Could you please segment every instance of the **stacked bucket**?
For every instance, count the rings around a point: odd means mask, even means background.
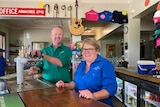
[[[160,64],[159,58],[160,52],[160,1],[157,6],[157,10],[154,14],[153,18],[155,29],[154,28],[154,33],[153,37],[155,42],[155,47],[158,51],[158,55],[159,54],[157,59],[155,59],[159,61],[155,61],[156,65],[156,70],[155,74],[158,74],[159,76],[160,72],[159,66]]]
[[[160,1],[157,6],[157,10],[154,14],[153,19],[155,28],[153,38],[154,36],[155,46],[159,51],[160,49]]]
[[[160,10],[157,10],[154,15],[153,18],[154,24],[155,26],[154,35],[153,35],[155,43],[155,47],[159,50],[160,50]]]

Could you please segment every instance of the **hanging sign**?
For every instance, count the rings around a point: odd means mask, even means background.
[[[21,8],[7,7],[0,7],[0,15],[24,15],[39,16],[45,16],[45,9],[43,8]]]

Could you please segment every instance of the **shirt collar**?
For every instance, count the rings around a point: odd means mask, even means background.
[[[64,44],[62,42],[61,45],[57,48],[63,48]],[[51,46],[52,47],[55,49],[55,48],[52,43]]]
[[[91,63],[94,63],[102,60],[102,58],[98,53],[97,56],[94,62]],[[85,59],[84,62],[86,62]]]
[[[102,58],[98,53],[97,56],[94,62],[96,62],[102,60]]]

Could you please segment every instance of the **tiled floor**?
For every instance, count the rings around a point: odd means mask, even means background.
[[[127,107],[122,103],[116,98],[113,99],[114,105],[114,107]]]

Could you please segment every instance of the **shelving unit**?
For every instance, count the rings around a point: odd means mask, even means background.
[[[121,79],[117,77],[116,76],[117,85],[118,85],[116,94],[115,95],[116,98],[122,102],[123,102],[123,85],[124,87],[123,83],[124,84],[122,79]]]
[[[142,94],[141,98],[141,102],[144,106],[145,107],[160,107],[160,94],[159,90],[160,92],[159,87],[160,89],[159,85],[155,85],[152,83],[147,83],[149,84],[145,83],[143,84],[142,85],[143,88],[141,88],[141,92]]]
[[[15,59],[18,55],[19,51],[19,49],[22,49],[20,48],[24,46],[21,44],[14,44],[10,43],[9,46],[9,56],[10,64],[12,65],[8,65],[6,69],[7,73],[8,74],[16,72],[16,65],[14,61],[14,57]]]
[[[145,99],[143,99],[145,102],[145,107],[160,107],[160,102],[155,101],[143,98]]]
[[[14,61],[14,58],[18,56],[19,50],[20,49],[23,47],[23,44],[14,44],[10,43],[9,46],[10,47],[9,50],[9,55],[10,63],[12,64],[16,63]]]
[[[11,44],[9,45],[10,47],[9,55],[18,55],[18,51],[19,52],[18,50],[20,49],[20,47],[24,46],[21,44]]]
[[[124,83],[125,87],[125,96],[124,94],[125,101],[125,105],[127,105],[129,107],[137,107],[137,85],[133,84],[129,82],[125,81]]]

